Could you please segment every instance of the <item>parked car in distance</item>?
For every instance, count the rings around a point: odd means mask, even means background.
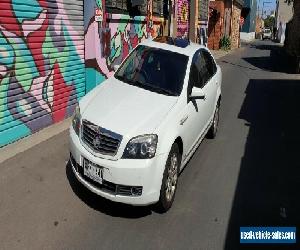
[[[266,39],[271,39],[272,38],[272,34],[271,30],[266,28],[266,29],[263,30],[262,40],[263,38],[263,40]]]
[[[81,99],[74,113],[70,130],[70,162],[76,178],[91,191],[101,196],[113,201],[135,205],[146,205],[156,203],[158,208],[163,212],[168,210],[172,205],[177,187],[178,175],[206,135],[212,138],[216,136],[218,126],[221,97],[221,91],[222,73],[220,68],[207,48],[181,39],[173,39],[169,37],[159,37],[152,41],[146,40],[139,44],[127,57],[116,71],[114,75],[98,86]]]

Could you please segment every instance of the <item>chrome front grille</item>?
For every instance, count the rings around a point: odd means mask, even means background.
[[[85,120],[83,120],[82,125],[82,138],[83,142],[96,152],[102,154],[114,156],[117,152],[120,144],[122,140],[122,136],[118,134],[100,127],[89,122]]]

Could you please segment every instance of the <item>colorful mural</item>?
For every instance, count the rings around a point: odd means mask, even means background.
[[[75,104],[85,93],[84,49],[83,28],[83,3],[66,0],[1,0],[0,5],[0,147],[37,131],[53,123],[58,122],[71,115]]]
[[[21,138],[31,134],[47,126],[60,121],[71,115],[75,105],[84,94],[112,75],[114,66],[120,64],[132,49],[142,40],[160,35],[167,26],[166,21],[161,17],[152,16],[152,1],[147,1],[147,14],[143,16],[130,16],[126,14],[113,14],[105,13],[103,22],[95,22],[95,8],[104,10],[105,0],[99,0],[85,1],[81,0],[0,0],[0,147]]]
[[[177,11],[178,15],[177,20],[177,36],[180,37],[188,37],[189,27],[189,0],[178,0],[177,3]]]
[[[114,65],[119,65],[135,46],[144,39],[159,36],[162,32],[162,27],[164,22],[164,18],[154,17],[152,14],[152,2],[148,0],[147,9],[147,16],[138,16],[132,17],[125,14],[115,14],[105,13],[103,9],[105,3],[100,0],[96,0],[93,4],[89,1],[85,1],[85,12],[84,16],[85,20],[85,53],[86,75],[87,91],[91,90],[94,87],[102,82],[113,74]],[[101,22],[95,22],[94,16],[96,8],[101,8],[106,18]]]

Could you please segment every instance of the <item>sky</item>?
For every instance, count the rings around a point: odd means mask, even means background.
[[[258,6],[259,6],[260,14],[263,6],[264,6],[264,11],[266,11],[266,14],[269,15],[272,10],[273,12],[276,8],[276,0],[257,0]]]

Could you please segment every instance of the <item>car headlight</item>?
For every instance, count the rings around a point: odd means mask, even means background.
[[[143,135],[136,137],[133,138],[128,142],[123,154],[123,158],[132,159],[144,159],[151,158],[155,156],[158,139],[157,135],[151,134],[153,135]]]
[[[72,125],[74,130],[77,135],[79,135],[81,123],[81,117],[79,105],[77,105],[74,112],[72,120]]]

